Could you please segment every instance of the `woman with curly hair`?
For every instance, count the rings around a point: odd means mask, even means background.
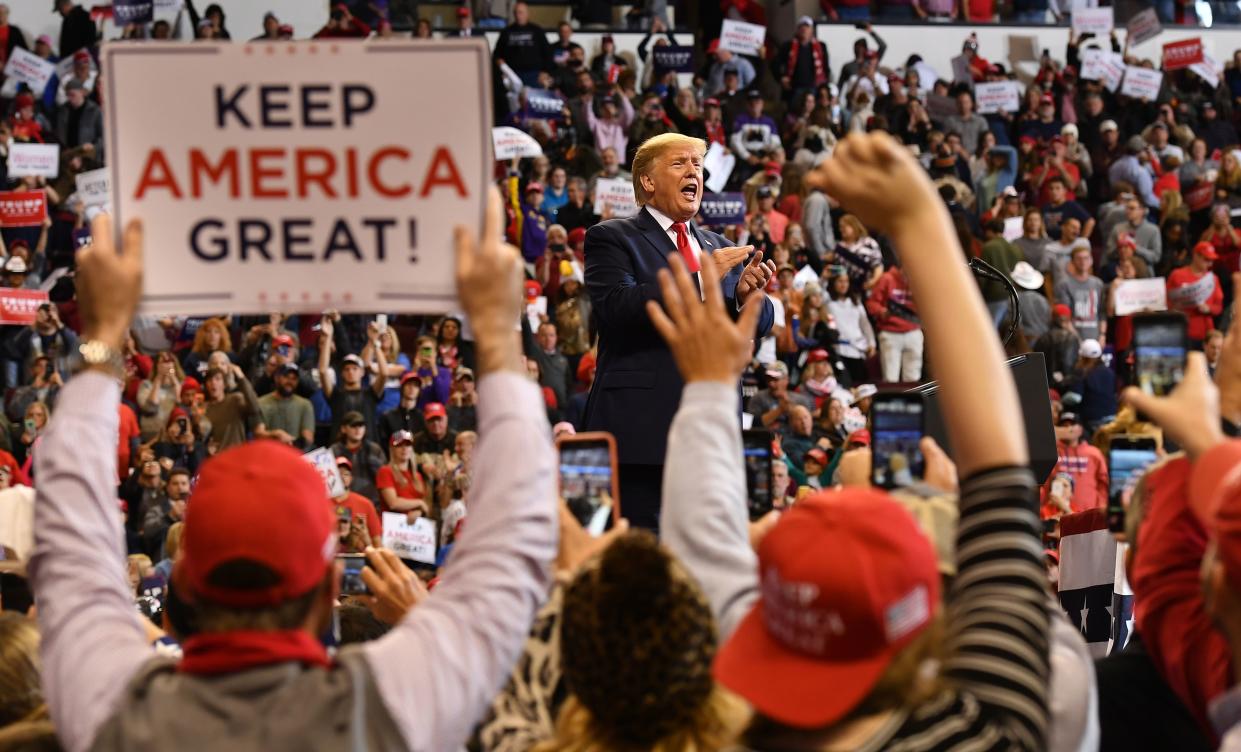
[[[231,361],[236,362],[229,330],[224,320],[219,318],[209,318],[201,324],[195,333],[192,348],[185,354],[183,362],[184,371],[197,379],[200,383],[205,380],[209,356],[216,351],[225,352]]]

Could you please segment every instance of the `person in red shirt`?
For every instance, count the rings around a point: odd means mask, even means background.
[[[1188,319],[1187,334],[1195,348],[1200,348],[1207,332],[1214,328],[1214,317],[1222,312],[1223,294],[1219,279],[1211,270],[1213,263],[1219,258],[1215,248],[1208,242],[1200,242],[1194,247],[1190,265],[1172,270],[1167,279],[1168,301],[1169,309],[1181,311]]]
[[[346,457],[342,456],[335,459],[341,479],[345,488],[345,493],[333,498],[334,504],[338,507],[343,507],[349,511],[351,520],[363,520],[373,545],[378,545],[382,538],[382,521],[375,508],[374,504],[367,498],[350,490],[353,478],[351,461]]]
[[[119,426],[117,456],[118,460],[117,472],[118,476],[118,482],[122,482],[130,475],[131,459],[136,453],[140,440],[140,427],[136,416],[131,408],[122,402],[118,405],[119,411]]]
[[[9,480],[9,485],[22,485],[31,486],[32,484],[26,473],[22,470],[20,465],[12,454],[4,450],[0,449],[0,470],[7,473]]]
[[[1057,442],[1058,462],[1040,492],[1045,518],[1058,517],[1060,513],[1079,512],[1106,506],[1108,497],[1109,479],[1107,464],[1101,450],[1082,440],[1083,428],[1076,414],[1064,411],[1060,417],[1055,428]],[[1065,511],[1055,500],[1066,492],[1060,487],[1065,481],[1057,479],[1061,475],[1067,475],[1072,482],[1071,497],[1068,501],[1070,509]],[[1051,513],[1054,508],[1058,513]]]
[[[747,216],[747,224],[756,215],[762,215],[766,221],[771,239],[775,244],[783,243],[789,220],[788,216],[775,209],[775,197],[770,186],[762,185],[755,191],[756,209]]]
[[[880,276],[865,304],[867,311],[877,324],[882,380],[889,383],[898,382],[909,383],[921,380],[923,352],[923,333],[908,281],[899,265],[893,265]]]
[[[426,483],[415,464],[413,456],[413,436],[408,430],[401,430],[394,433],[390,440],[389,455],[389,462],[377,471],[375,481],[380,497],[381,509],[385,511],[398,512],[418,512],[423,515],[429,516],[431,510],[426,500]]]

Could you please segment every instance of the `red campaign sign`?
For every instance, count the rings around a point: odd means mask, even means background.
[[[1163,69],[1167,71],[1185,68],[1203,61],[1204,51],[1200,37],[1163,45]]]
[[[47,291],[18,289],[0,289],[0,325],[28,325],[34,322],[37,311],[39,307],[49,302],[49,295]]]
[[[47,215],[46,194],[42,191],[12,191],[8,192],[0,192],[0,227],[41,226]]]

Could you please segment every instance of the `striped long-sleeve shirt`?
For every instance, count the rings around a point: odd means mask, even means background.
[[[1049,622],[1045,573],[1042,566],[1034,479],[1028,468],[995,468],[962,481],[957,546],[958,576],[946,600],[948,652],[943,668],[946,690],[932,702],[890,715],[866,740],[852,747],[859,750],[1045,750],[1048,737]],[[669,435],[663,494],[661,529],[664,542],[697,577],[716,615],[723,642],[760,598],[757,559],[749,544],[741,438],[736,419],[738,397],[735,388],[723,383],[688,384]],[[763,748],[788,748],[780,740],[766,739]]]

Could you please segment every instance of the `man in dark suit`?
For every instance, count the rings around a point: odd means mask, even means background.
[[[634,217],[606,221],[588,229],[585,244],[585,277],[599,329],[597,372],[584,415],[585,430],[610,431],[617,439],[620,468],[620,501],[623,515],[635,526],[657,530],[667,434],[684,386],[669,350],[651,323],[645,308],[647,301],[662,302],[657,279],[658,270],[667,268],[669,255],[680,254],[698,284],[720,284],[728,308],[734,315],[754,297],[753,303],[762,306],[755,337],[765,336],[773,325],[774,309],[763,291],[776,269],[758,253],[745,262],[753,247],[732,248],[724,237],[698,228],[691,220],[698,212],[704,190],[702,162],[706,146],[702,140],[670,132],[647,140],[638,150],[632,165],[637,202],[644,207]],[[699,251],[712,254],[724,279],[703,280],[697,257]]]

